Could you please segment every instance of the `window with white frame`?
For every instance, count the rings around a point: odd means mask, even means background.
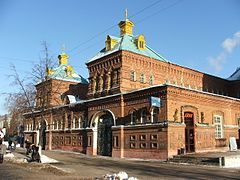
[[[152,85],[154,84],[154,77],[155,76],[151,75],[149,80],[149,84]]]
[[[159,108],[155,107],[154,107],[151,112],[151,122],[154,123],[158,122]]]
[[[130,111],[131,124],[136,124],[136,117],[137,119],[136,115],[136,111],[132,111],[131,113]]]
[[[145,83],[145,74],[142,73],[140,76],[140,81],[141,83]]]
[[[135,71],[131,71],[130,74],[130,80],[132,81],[136,81],[136,72]]]
[[[74,115],[72,127],[74,130],[76,127],[76,117]]]
[[[78,128],[82,128],[82,125],[81,127],[82,123],[82,119],[81,115],[78,119]]]
[[[222,120],[222,116],[217,115],[214,115],[213,119],[214,117],[215,132],[215,138],[223,138],[223,133]]]
[[[143,109],[141,112],[141,123],[146,123],[147,121],[147,113],[146,109]]]

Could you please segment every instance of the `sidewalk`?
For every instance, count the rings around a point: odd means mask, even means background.
[[[177,163],[173,164],[154,160],[128,159],[124,159],[108,157],[98,156],[92,156],[74,152],[69,151],[51,150],[53,151],[45,150],[42,153],[44,158],[50,162],[46,164],[40,163],[33,163],[39,166],[51,166],[51,172],[53,171],[58,172],[55,174],[60,174],[62,173],[66,175],[66,179],[86,179],[90,180],[99,179],[103,179],[103,176],[107,174],[112,174],[120,172],[126,172],[128,176],[135,177],[139,179],[144,179],[159,180],[159,176],[163,179],[188,179],[194,177],[202,176],[202,178],[208,179],[213,177],[226,179],[235,177],[239,178],[240,169],[232,169],[222,168],[218,167],[204,166],[200,166],[189,164],[185,164],[185,165]],[[14,161],[21,161],[23,162],[26,157],[25,153],[25,149],[21,148],[17,148],[12,154],[14,155]],[[216,155],[218,153],[214,153],[210,156]],[[230,152],[226,154],[231,154],[234,152]],[[197,156],[201,154],[196,154]],[[28,164],[31,166],[31,163]]]
[[[57,150],[53,151],[46,150],[42,151],[41,159],[42,163],[38,163],[34,162],[33,163],[38,166],[42,166],[46,165],[51,166],[51,171],[59,171],[59,173],[67,174],[67,178],[73,178],[77,177],[81,179],[103,179],[103,176],[123,172],[123,168],[117,168],[115,167],[119,160],[123,161],[124,160],[109,157],[89,156],[84,154],[73,152],[63,151]],[[16,163],[28,163],[26,159],[30,158],[30,156],[26,156],[26,150],[22,148],[17,148],[16,150],[6,156],[6,160],[10,161],[14,161]],[[104,161],[108,160],[107,165],[104,165]],[[125,171],[126,172],[128,168],[124,167]],[[115,168],[117,170],[111,170]]]

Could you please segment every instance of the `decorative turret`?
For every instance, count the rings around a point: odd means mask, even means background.
[[[139,50],[144,50],[146,46],[146,43],[144,35],[139,35],[136,39],[135,41],[136,45]]]
[[[127,8],[125,11],[125,21],[119,21],[121,22],[117,25],[120,27],[120,36],[123,36],[124,34],[133,35],[133,29],[134,23],[128,19],[127,15],[128,16]]]
[[[67,65],[68,64],[68,60],[69,56],[64,52],[62,52],[58,57],[59,61],[59,65]]]
[[[83,84],[87,84],[88,83],[86,79],[83,78],[83,77],[76,73],[73,67],[74,66],[72,66],[68,64],[68,60],[69,56],[64,52],[64,48],[63,46],[62,52],[59,56],[58,54],[59,63],[58,67],[54,68],[46,68],[47,79],[55,79],[67,81],[78,82]]]
[[[118,41],[112,37],[108,35],[105,42],[106,47],[106,51],[112,50],[114,46],[118,43]]]

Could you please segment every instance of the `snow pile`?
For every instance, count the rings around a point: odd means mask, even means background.
[[[14,156],[14,154],[10,153],[8,153],[3,156],[6,158],[13,158]]]
[[[44,155],[41,155],[41,163],[57,163],[60,162],[56,160],[48,157]]]
[[[117,173],[115,173],[111,175],[112,174],[108,174],[104,175],[104,180],[139,180],[137,178],[133,177],[128,177],[128,174],[125,172],[122,171],[116,174]]]

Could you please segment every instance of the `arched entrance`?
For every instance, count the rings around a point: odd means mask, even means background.
[[[96,155],[107,156],[112,156],[112,130],[111,128],[114,124],[115,126],[114,120],[114,116],[112,112],[108,110],[102,110],[104,111],[97,112],[93,117],[91,127],[92,125],[93,131],[93,148],[95,152],[94,154]]]
[[[185,131],[185,148],[187,153],[193,152],[195,151],[194,130],[194,113],[190,112],[184,112],[184,122],[186,126]]]

